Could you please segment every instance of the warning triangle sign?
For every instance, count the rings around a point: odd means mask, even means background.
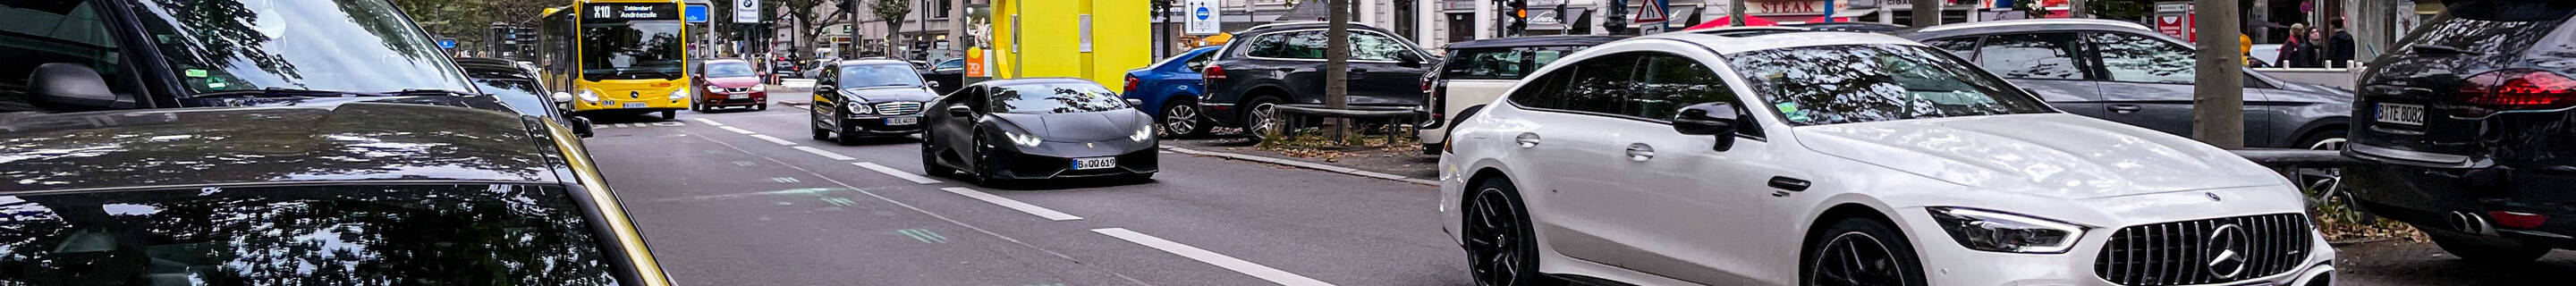
[[[1657,23],[1667,21],[1667,15],[1666,8],[1661,1],[1646,1],[1632,21],[1635,23]]]

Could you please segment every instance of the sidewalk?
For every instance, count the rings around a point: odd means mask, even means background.
[[[1434,155],[1423,155],[1415,148],[1370,148],[1338,151],[1327,154],[1302,154],[1294,155],[1255,147],[1250,140],[1219,134],[1212,138],[1166,139],[1162,141],[1164,149],[1183,154],[1216,157],[1248,161],[1408,182],[1436,187],[1438,157]]]

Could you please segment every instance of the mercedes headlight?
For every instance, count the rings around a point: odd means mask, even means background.
[[[669,98],[673,100],[683,100],[689,98],[689,89],[679,89],[675,90],[669,94]]]
[[[2085,231],[2085,227],[2052,220],[1979,209],[1948,207],[1930,207],[1929,212],[1942,229],[1964,247],[1985,251],[2027,253],[2065,253]]]
[[[1039,137],[1032,135],[1025,135],[1018,133],[1005,131],[1004,134],[1012,143],[1019,145],[1030,147],[1037,147],[1042,141]]]
[[[600,97],[597,94],[590,90],[585,90],[580,91],[577,95],[578,99],[585,102],[597,102],[601,101]]]
[[[845,109],[849,111],[852,114],[870,114],[874,113],[873,108],[868,104],[861,102],[852,101],[847,103]]]

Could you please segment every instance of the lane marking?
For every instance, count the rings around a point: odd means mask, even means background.
[[[1283,285],[1303,286],[1308,285],[1333,285],[1321,281],[1206,250],[1162,239],[1156,237],[1122,228],[1100,228],[1092,231],[1160,250]]]
[[[682,126],[686,125],[682,122],[670,121],[664,122],[654,122],[649,124],[656,126],[662,126],[666,127],[675,126]]]
[[[757,164],[750,161],[732,161],[733,164],[744,167],[749,167],[754,166]]]
[[[942,190],[1020,211],[1055,221],[1078,220],[1082,218],[1068,214],[1010,199],[971,189],[956,187],[949,187]]]
[[[855,158],[850,157],[808,146],[796,146],[792,148],[834,160],[845,161],[855,160]]]
[[[719,128],[739,134],[755,134],[754,132],[747,130],[729,126],[719,126]]]
[[[779,183],[795,183],[800,182],[800,180],[792,177],[775,177],[770,180]]]
[[[818,176],[819,179],[878,200],[893,204],[908,210],[931,217],[1029,249],[1038,251],[1060,259],[1088,266],[1093,263],[1067,255],[1058,251],[1034,245],[1022,240],[958,220],[954,218],[924,209],[918,206],[889,198],[864,189],[859,189],[855,186],[812,170],[791,164],[773,157],[759,155],[739,146],[713,139],[682,128],[679,133],[687,134],[699,139],[735,150],[806,174]],[[1094,266],[1092,269],[1138,285],[1151,285],[1149,283],[1110,269]]]
[[[907,172],[874,163],[866,162],[858,162],[852,164],[860,167],[921,184],[930,184],[939,183],[940,181],[934,179],[912,174]]]
[[[795,146],[799,144],[774,137],[769,136],[760,134],[753,134],[749,136],[752,137],[785,146]]]
[[[724,126],[726,125],[709,119],[701,118],[690,118],[701,123],[713,126]]]
[[[945,243],[951,241],[943,235],[938,234],[927,229],[899,229],[894,232],[903,235],[921,242],[934,244]]]

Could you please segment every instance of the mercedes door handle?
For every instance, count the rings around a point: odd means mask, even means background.
[[[1652,158],[1655,155],[1652,147],[1646,144],[1642,143],[1631,143],[1626,149],[1626,154],[1631,161],[1645,161]]]
[[[1532,148],[1540,144],[1540,136],[1533,133],[1523,133],[1515,137],[1514,141],[1522,148]]]
[[[2115,104],[2107,107],[2108,110],[2119,114],[2128,114],[2137,112],[2141,110],[2141,107],[2137,105],[2127,104]]]

